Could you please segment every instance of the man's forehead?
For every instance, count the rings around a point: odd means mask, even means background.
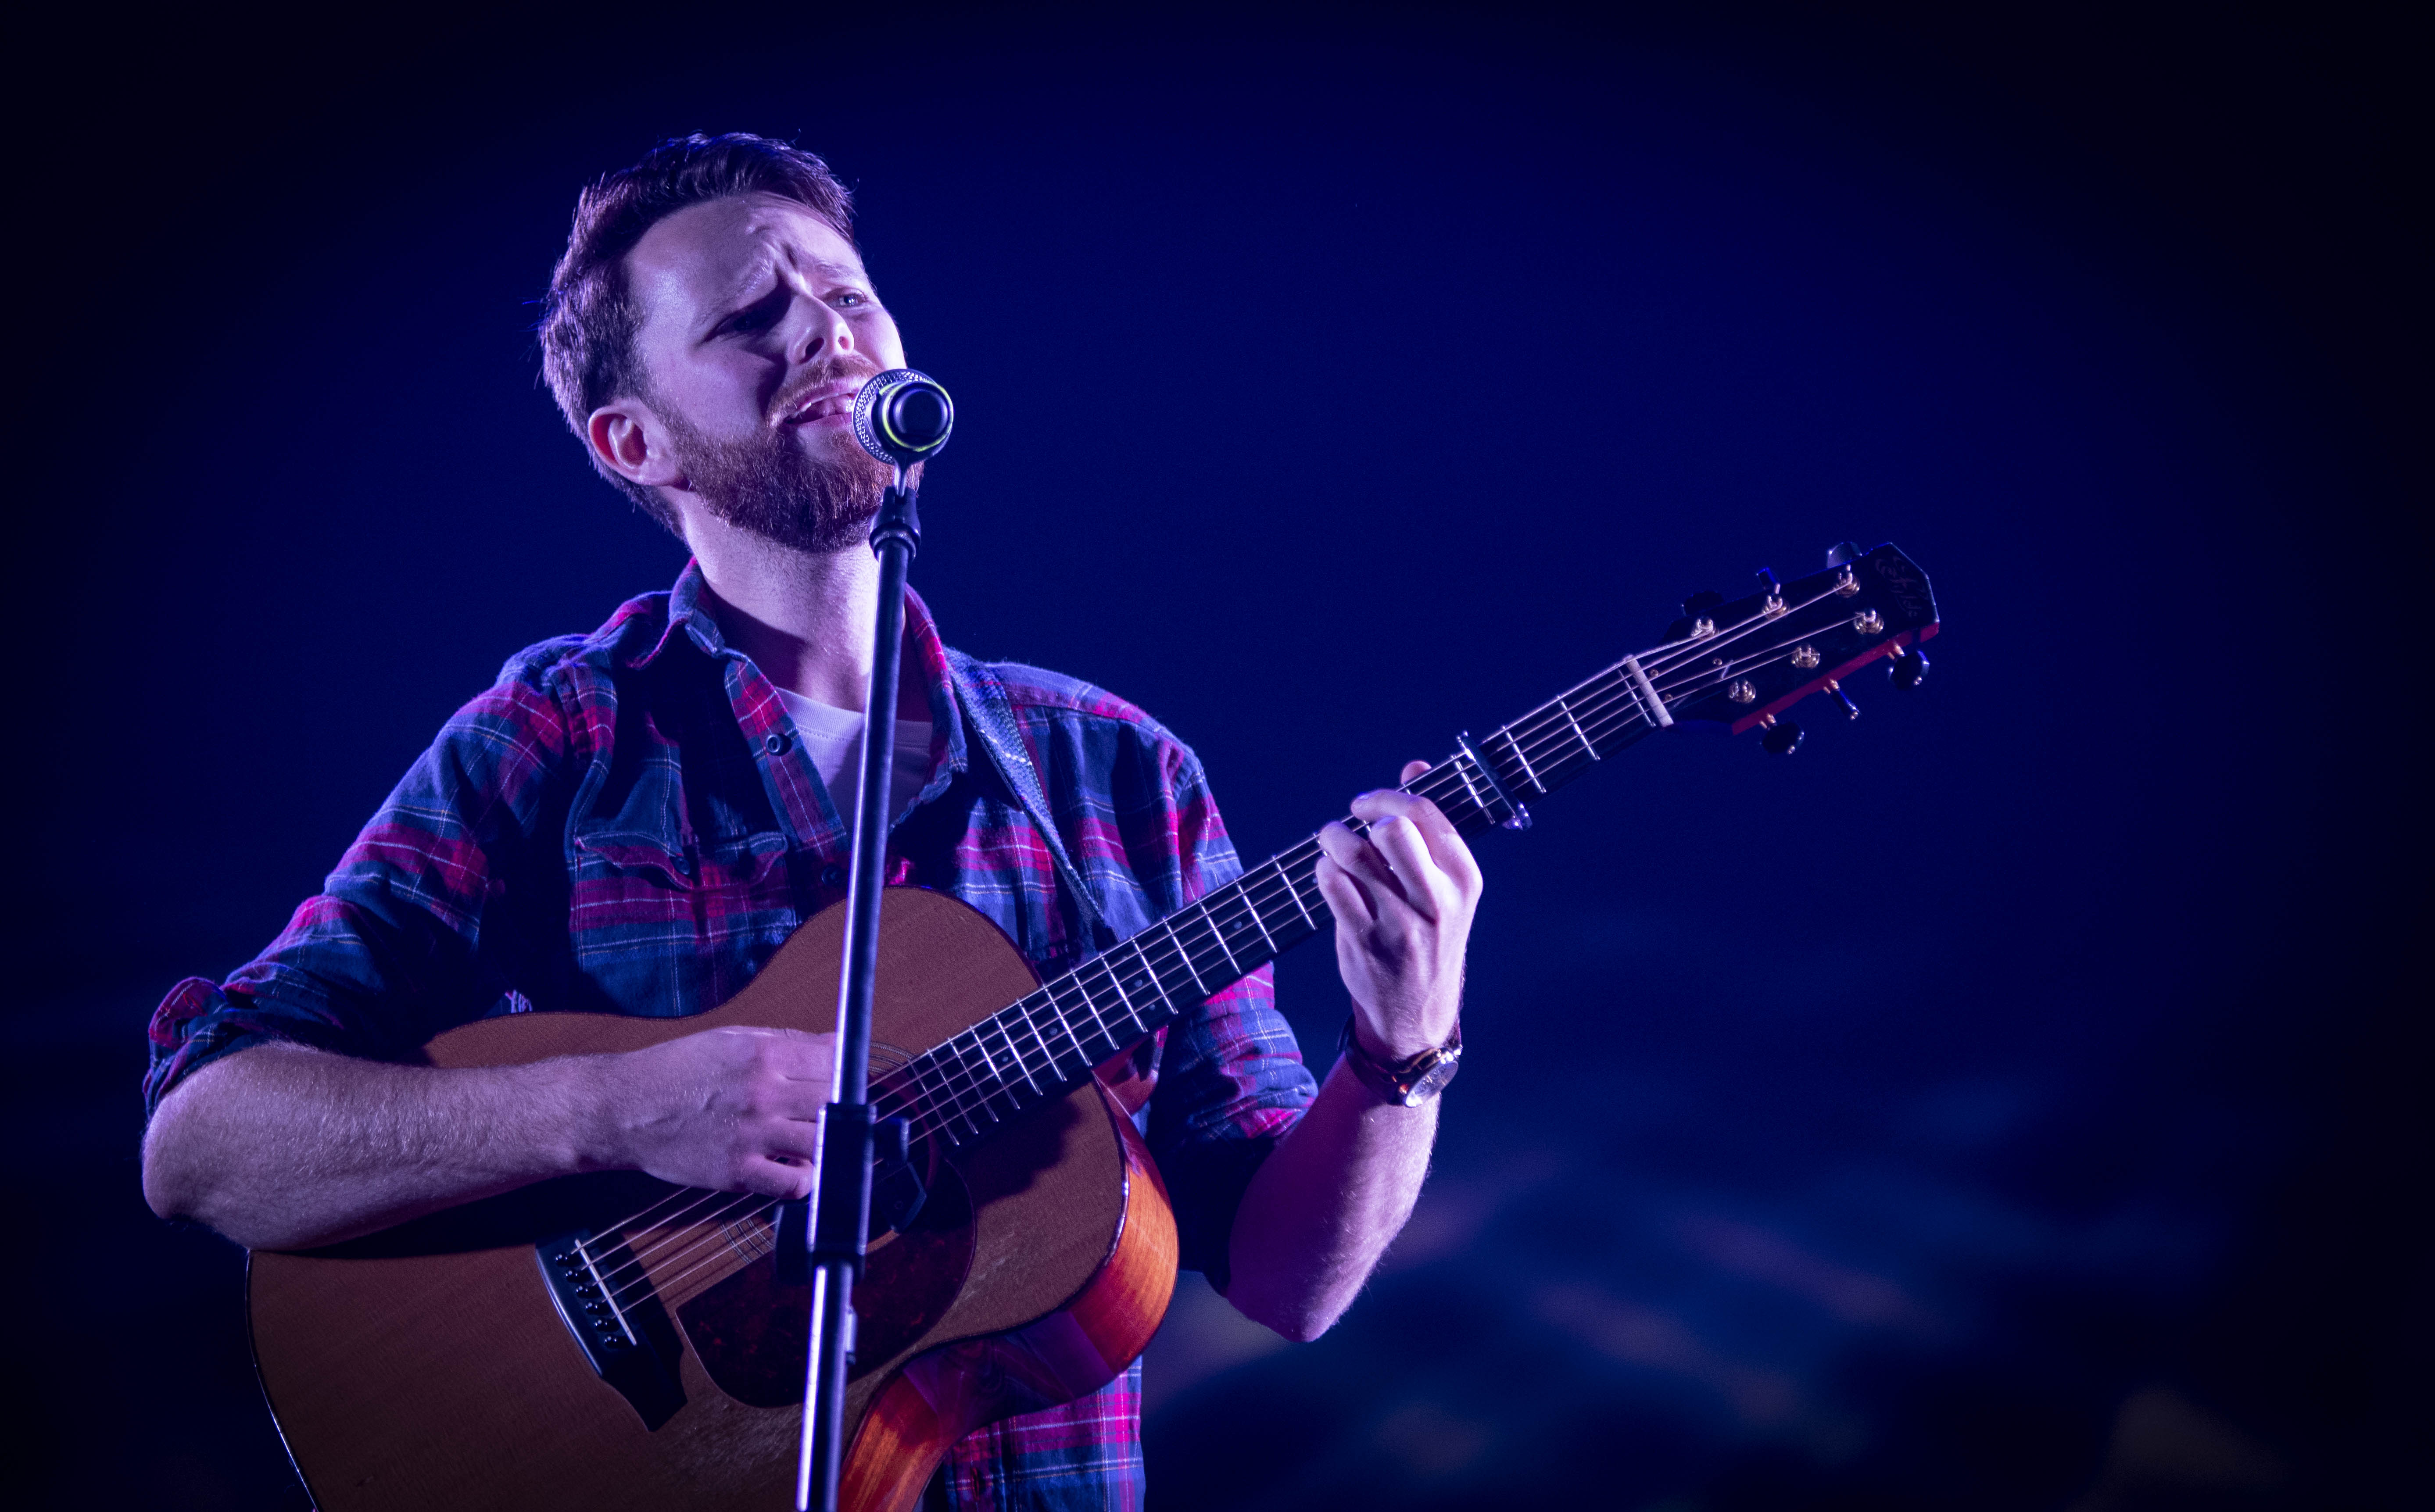
[[[699,308],[746,296],[779,266],[810,273],[863,279],[864,271],[852,245],[830,224],[798,202],[772,195],[757,193],[698,203],[674,213],[650,227],[629,255],[630,282],[648,306],[669,300]]]

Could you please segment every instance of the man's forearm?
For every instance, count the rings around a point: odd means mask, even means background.
[[[1317,1338],[1348,1309],[1389,1245],[1409,1217],[1426,1172],[1438,1120],[1435,1099],[1415,1109],[1385,1105],[1339,1062],[1303,1118],[1256,1174],[1238,1210],[1230,1245],[1229,1299],[1248,1316],[1296,1341]]]
[[[292,1045],[271,1044],[242,1051],[201,1069],[165,1098],[146,1134],[143,1181],[147,1200],[162,1215],[199,1220],[250,1248],[294,1248],[337,1242],[451,1206],[597,1164],[600,1057],[574,1057],[524,1066],[445,1071],[371,1062]]]

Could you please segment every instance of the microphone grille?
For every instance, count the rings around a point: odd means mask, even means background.
[[[907,368],[887,370],[870,378],[856,395],[851,418],[855,438],[867,452],[881,460],[905,468],[937,454],[946,443],[953,426],[953,403],[944,388],[927,375]]]

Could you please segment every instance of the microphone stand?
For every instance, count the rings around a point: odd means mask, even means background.
[[[830,1103],[823,1111],[813,1196],[781,1209],[777,1248],[784,1280],[807,1269],[811,1289],[810,1346],[795,1503],[798,1512],[836,1512],[838,1497],[845,1390],[855,1329],[850,1291],[863,1265],[868,1241],[874,1152],[902,1158],[908,1129],[901,1117],[873,1122],[868,1082],[876,954],[894,756],[892,730],[900,683],[905,590],[920,539],[915,489],[898,463],[869,538],[880,567],[876,623],[852,846],[843,964],[837,1018],[837,1069]]]

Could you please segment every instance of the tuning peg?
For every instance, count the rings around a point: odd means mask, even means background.
[[[1780,597],[1780,584],[1771,570],[1764,567],[1757,571],[1756,576],[1765,593],[1770,597]]]
[[[1856,543],[1848,541],[1832,545],[1826,552],[1826,566],[1831,567],[1842,566],[1857,559],[1864,554],[1862,548]]]
[[[1847,717],[1855,719],[1859,718],[1860,712],[1856,705],[1835,679],[1828,679],[1823,685],[1823,690],[1836,698],[1847,713]]]
[[[1669,627],[1664,638],[1669,644],[1692,638],[1696,634],[1712,633],[1714,628],[1711,617],[1713,610],[1724,601],[1721,594],[1712,591],[1694,593],[1683,602],[1683,615]]]
[[[1923,680],[1930,664],[1923,653],[1914,645],[1901,648],[1889,660],[1888,668],[1890,680],[1896,688],[1907,692],[1915,690]]]
[[[1770,716],[1766,722],[1760,744],[1763,749],[1772,755],[1787,755],[1793,752],[1803,738],[1803,728],[1794,721],[1774,719]]]

